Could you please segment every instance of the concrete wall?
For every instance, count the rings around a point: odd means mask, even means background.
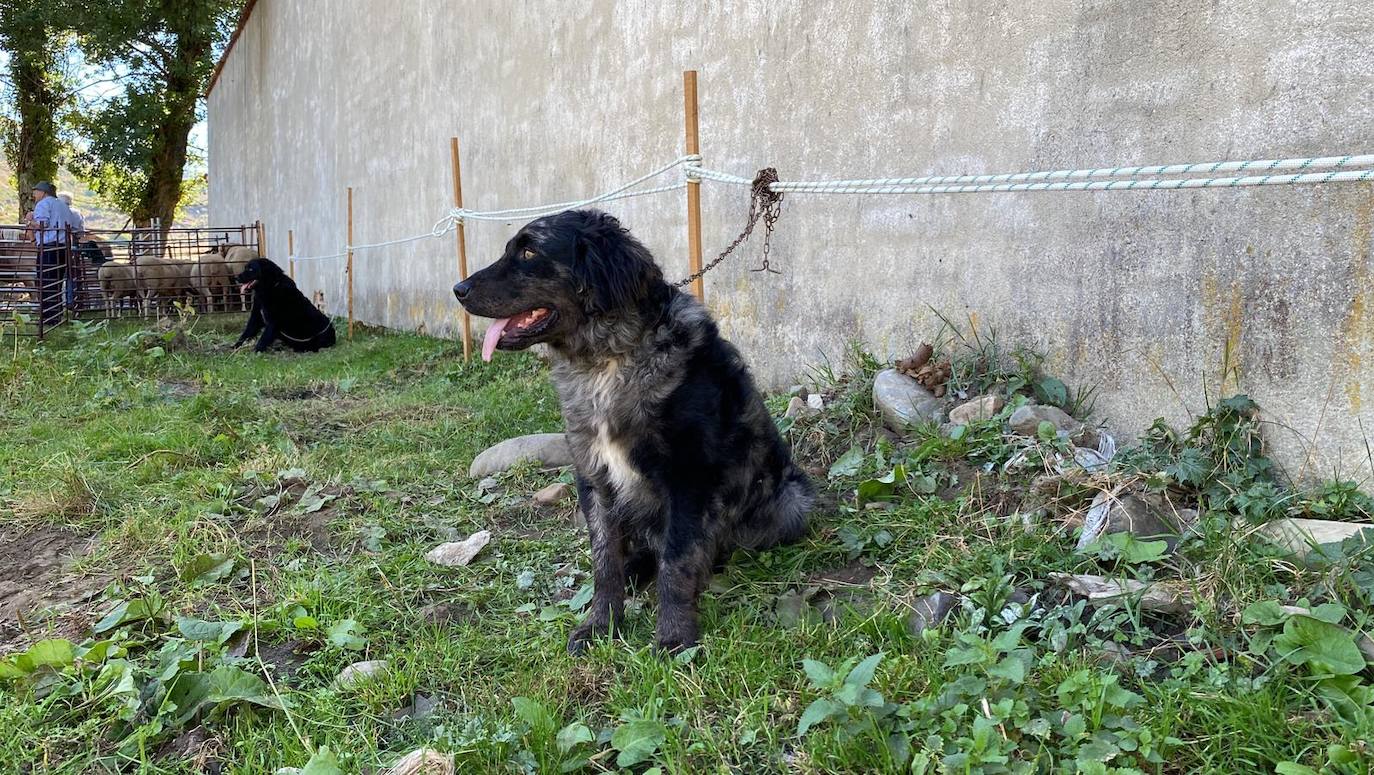
[[[355,187],[356,242],[380,241],[427,230],[451,203],[447,138],[461,136],[467,204],[488,209],[576,198],[629,179],[682,153],[681,70],[701,70],[701,139],[707,165],[745,175],[771,164],[786,178],[974,173],[1089,166],[1368,152],[1374,146],[1374,18],[1361,0],[1323,2],[1138,0],[1040,2],[881,0],[794,4],[749,0],[709,3],[367,0],[299,2],[260,0],[210,97],[210,207],[214,224],[264,219],[272,256],[285,256],[288,227],[301,254],[332,252],[344,241],[344,188]],[[1374,304],[1370,304],[1374,186],[1344,186],[1143,193],[1051,193],[929,197],[789,197],[772,251],[781,276],[749,273],[758,252],[747,249],[706,278],[708,301],[767,384],[788,384],[809,362],[838,358],[851,336],[886,354],[903,354],[935,329],[932,308],[998,328],[1004,339],[1039,346],[1066,380],[1101,384],[1100,410],[1118,431],[1137,432],[1159,415],[1179,422],[1217,388],[1226,353],[1275,425],[1271,438],[1294,474],[1305,468],[1305,437],[1320,447],[1306,470],[1362,476],[1369,468],[1359,419],[1374,430]],[[357,312],[362,321],[446,335],[456,326],[454,243],[446,239],[357,257]],[[685,205],[677,192],[610,206],[655,252],[671,278],[687,274]],[[738,233],[747,209],[743,189],[704,186],[704,241],[708,258]],[[492,260],[519,224],[476,224],[467,229],[474,270]],[[303,289],[322,288],[335,312],[344,310],[342,261],[299,268]]]

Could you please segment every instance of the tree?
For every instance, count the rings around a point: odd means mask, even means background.
[[[88,107],[78,122],[78,133],[86,140],[72,167],[102,196],[129,212],[136,225],[147,227],[155,219],[169,229],[182,196],[190,133],[199,116],[202,96],[214,67],[214,53],[225,39],[242,0],[77,0],[71,14],[86,61],[109,70],[124,86],[118,95]]]
[[[45,5],[37,0],[0,0],[0,44],[8,55],[12,111],[4,117],[3,144],[5,154],[15,174],[20,216],[33,208],[32,186],[42,180],[56,180],[61,146],[58,129],[60,111],[69,99],[64,76],[65,45],[60,31],[50,24]]]

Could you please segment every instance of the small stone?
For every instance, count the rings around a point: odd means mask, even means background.
[[[1029,404],[1017,408],[1009,419],[1008,424],[1013,431],[1021,436],[1036,437],[1041,422],[1050,422],[1058,432],[1064,433],[1076,446],[1093,449],[1097,448],[1099,440],[1096,432],[1058,408],[1053,406]]]
[[[823,397],[819,394],[814,393],[809,395],[808,395],[806,400],[808,407],[818,412],[824,409],[824,402]]]
[[[803,385],[798,384],[790,386],[788,393],[793,396],[805,397],[806,393],[805,388]]]
[[[995,416],[1004,407],[1005,402],[1000,395],[985,395],[973,399],[958,406],[951,410],[949,414],[949,423],[956,425],[964,425],[976,420],[986,420]]]
[[[877,374],[873,386],[873,401],[882,413],[884,424],[896,431],[902,431],[911,426],[934,421],[943,407],[943,401],[913,379],[890,368]]]
[[[378,674],[387,670],[389,666],[388,660],[371,660],[354,663],[343,669],[334,680],[334,687],[340,689],[352,688],[374,677]]]
[[[437,701],[432,698],[420,693],[415,693],[411,702],[395,711],[391,715],[392,721],[421,720],[433,715],[437,709],[438,705]]]
[[[545,433],[517,437],[498,443],[479,454],[470,465],[469,475],[475,479],[503,472],[523,460],[531,460],[546,468],[557,468],[573,464],[572,457],[564,433]]]
[[[1151,493],[1138,494],[1128,493],[1117,495],[1104,491],[1095,497],[1084,523],[1084,528],[1077,548],[1082,549],[1104,534],[1129,533],[1141,540],[1164,540],[1170,553],[1175,550],[1180,536],[1197,522],[1197,511],[1189,509],[1177,509],[1162,495]]]
[[[483,494],[496,490],[499,486],[499,480],[495,477],[488,476],[480,480],[478,484],[478,491]]]
[[[452,754],[443,754],[435,750],[422,748],[408,754],[387,770],[383,771],[383,775],[453,775],[455,771],[454,758]]]
[[[483,530],[472,534],[464,541],[444,543],[427,553],[424,558],[433,563],[449,567],[460,567],[468,565],[475,557],[491,540],[491,531]]]
[[[1073,452],[1074,461],[1087,472],[1097,472],[1105,469],[1108,464],[1108,460],[1100,453],[1096,450],[1079,447],[1074,447]]]
[[[535,507],[544,508],[554,506],[573,495],[573,487],[565,483],[556,482],[541,489],[533,495],[531,501]]]
[[[907,630],[913,636],[918,637],[927,629],[940,625],[959,602],[957,596],[947,592],[939,591],[917,600],[912,607],[912,611],[907,618]]]
[[[1269,523],[1260,528],[1259,533],[1275,544],[1294,554],[1305,555],[1314,547],[1332,543],[1338,543],[1374,526],[1370,524],[1296,518],[1284,518]]]
[[[790,400],[784,415],[785,418],[795,419],[799,417],[807,417],[815,415],[816,411],[809,406],[807,402],[798,396],[793,396]]]

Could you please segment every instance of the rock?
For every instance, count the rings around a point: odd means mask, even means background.
[[[555,468],[573,464],[572,458],[564,433],[545,433],[517,437],[498,443],[479,454],[470,465],[469,475],[474,478],[485,477],[505,471],[523,460],[531,460],[546,468]]]
[[[1259,533],[1275,544],[1295,554],[1306,555],[1313,547],[1331,543],[1338,543],[1359,533],[1363,530],[1374,528],[1371,524],[1295,518],[1285,518],[1270,522],[1259,528]]]
[[[873,388],[873,401],[882,413],[884,424],[896,431],[902,431],[913,425],[935,421],[943,407],[943,402],[914,379],[891,369],[880,372],[875,378]]]
[[[1109,460],[1096,450],[1079,447],[1073,448],[1073,457],[1076,464],[1088,472],[1096,472],[1104,470],[1108,464]]]
[[[965,425],[972,421],[989,419],[995,416],[1005,405],[1005,401],[999,395],[984,395],[966,402],[952,409],[949,414],[949,422],[954,425]]]
[[[430,749],[420,748],[408,754],[391,767],[383,771],[383,775],[453,775],[455,771],[454,758],[452,754],[444,754]]]
[[[472,534],[464,541],[444,543],[427,553],[424,558],[433,563],[449,567],[460,567],[468,565],[472,560],[491,540],[491,531],[483,530]]]
[[[342,689],[352,688],[372,678],[388,669],[389,665],[388,660],[371,660],[354,663],[343,669],[334,680],[333,684],[335,688]]]
[[[1081,550],[1103,535],[1113,533],[1129,533],[1141,540],[1165,540],[1169,552],[1173,552],[1181,535],[1196,524],[1198,516],[1195,510],[1174,508],[1171,502],[1161,495],[1152,493],[1144,494],[1127,493],[1119,495],[1103,491],[1096,496],[1087,514],[1077,548]]]
[[[1013,431],[1023,436],[1036,437],[1041,422],[1050,422],[1058,431],[1066,434],[1075,446],[1096,449],[1099,441],[1097,433],[1069,415],[1057,407],[1042,405],[1028,404],[1017,408],[1009,419],[1008,424]]]
[[[951,593],[939,591],[917,600],[912,606],[912,611],[907,618],[907,630],[913,636],[918,637],[927,629],[940,625],[954,609],[958,603],[958,597]]]
[[[480,480],[478,484],[478,492],[484,494],[494,491],[499,488],[499,480],[493,476],[489,476]]]
[[[785,418],[796,419],[800,417],[805,417],[814,416],[818,412],[799,396],[793,396],[790,400],[784,415]]]
[[[1126,579],[1118,581],[1095,575],[1083,574],[1051,573],[1050,577],[1076,594],[1087,598],[1093,605],[1123,602],[1126,598],[1137,598],[1141,610],[1171,614],[1186,614],[1193,609],[1195,602],[1189,589],[1180,583],[1160,581],[1149,583]]]
[[[395,711],[391,715],[392,720],[397,722],[409,720],[419,721],[432,716],[438,708],[438,702],[432,698],[420,693],[415,693],[412,698],[411,702]]]
[[[824,410],[824,398],[819,394],[814,394],[814,393],[807,396],[806,400],[808,407],[817,412]]]
[[[537,491],[531,498],[533,505],[539,508],[547,508],[558,504],[572,495],[574,491],[571,485],[560,482],[556,482]]]

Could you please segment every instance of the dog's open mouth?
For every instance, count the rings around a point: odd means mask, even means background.
[[[547,330],[557,316],[556,310],[540,307],[507,318],[495,320],[487,330],[482,349],[483,361],[490,361],[495,349],[517,349],[530,344],[529,340]]]
[[[241,285],[241,293],[247,294],[256,284],[257,280],[251,280]]]

